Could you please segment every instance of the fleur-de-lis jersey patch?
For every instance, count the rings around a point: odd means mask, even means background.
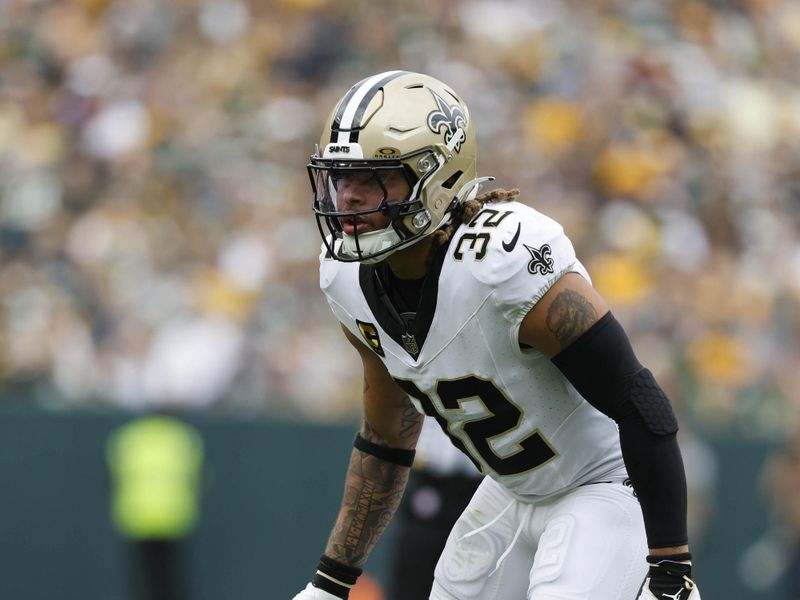
[[[554,262],[550,255],[552,251],[548,244],[544,244],[538,248],[534,248],[527,245],[523,244],[530,253],[532,258],[528,265],[528,269],[529,273],[542,275],[554,273],[553,266]]]

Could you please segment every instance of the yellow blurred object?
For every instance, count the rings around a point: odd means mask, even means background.
[[[285,8],[301,11],[311,11],[325,6],[328,2],[328,0],[279,0],[280,5]]]
[[[527,139],[549,155],[554,154],[573,145],[580,139],[583,129],[583,120],[579,108],[573,104],[553,98],[549,98],[530,105],[526,111],[524,119],[524,126]]]
[[[20,137],[20,143],[16,151],[17,156],[26,167],[39,167],[51,165],[62,158],[66,150],[66,137],[62,128],[54,122],[44,122],[28,128]]]
[[[509,73],[523,81],[533,83],[538,81],[547,62],[551,59],[552,50],[549,46],[548,41],[542,36],[532,35],[530,39],[524,40],[513,38],[506,40],[508,45],[498,49],[502,55],[500,59],[507,68]]]
[[[589,269],[594,285],[603,296],[612,304],[629,306],[637,304],[647,296],[653,288],[653,280],[645,265],[639,260],[624,254],[602,256],[592,261]]]
[[[643,147],[632,145],[611,146],[601,153],[596,162],[594,171],[598,183],[609,196],[622,196],[646,199],[665,170],[665,166],[656,154]]]
[[[134,420],[124,425],[113,433],[108,442],[107,457],[114,484],[112,499],[112,517],[119,530],[130,539],[177,539],[189,534],[197,519],[199,511],[199,491],[203,453],[202,439],[192,427],[176,419],[163,416],[152,416]]]
[[[237,319],[242,319],[249,315],[257,298],[256,294],[238,287],[225,275],[216,271],[203,273],[198,284],[199,307],[210,313],[225,315]]]
[[[731,385],[737,387],[749,382],[754,374],[754,361],[745,345],[736,337],[727,333],[717,331],[703,334],[691,342],[687,350],[687,356],[696,373],[702,378],[713,382]]]
[[[26,124],[24,114],[20,107],[10,103],[0,105],[0,156],[15,149],[19,138],[25,130]]]
[[[234,43],[216,49],[207,53],[199,63],[199,68],[197,74],[198,79],[212,95],[231,93],[240,88],[248,81],[258,74],[259,64],[245,40],[239,40]]]
[[[73,3],[82,6],[94,17],[99,17],[105,12],[111,2],[108,0],[73,0]]]

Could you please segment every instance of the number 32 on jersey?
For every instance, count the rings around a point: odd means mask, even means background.
[[[474,260],[481,261],[486,255],[487,249],[491,236],[491,232],[482,231],[478,234],[471,230],[477,227],[493,229],[497,228],[500,224],[513,211],[500,211],[487,208],[484,208],[471,220],[468,226],[470,230],[461,235],[455,244],[453,256],[456,261],[463,260],[466,252],[470,251],[474,253]]]
[[[427,415],[434,417],[456,447],[467,454],[482,472],[486,474],[486,466],[501,476],[514,475],[538,468],[559,455],[538,430],[517,441],[518,451],[506,456],[501,456],[493,449],[491,441],[499,436],[511,434],[521,426],[522,413],[492,381],[471,375],[458,379],[437,381],[436,393],[445,414],[437,410],[432,398],[411,381],[395,378],[396,382],[405,392],[418,401]],[[464,422],[459,431],[451,431],[446,415],[447,411],[464,411],[464,402],[475,399],[479,400],[484,408],[483,412]]]

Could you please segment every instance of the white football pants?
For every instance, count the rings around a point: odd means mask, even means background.
[[[552,501],[534,506],[517,500],[498,484],[486,477],[453,528],[437,565],[430,600],[634,600],[647,571],[646,556],[648,552],[641,510],[631,488],[619,482],[583,485]]]

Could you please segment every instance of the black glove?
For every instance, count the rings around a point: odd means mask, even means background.
[[[637,600],[700,600],[700,593],[691,578],[691,555],[687,553],[677,555],[667,556],[648,556],[649,571]]]

